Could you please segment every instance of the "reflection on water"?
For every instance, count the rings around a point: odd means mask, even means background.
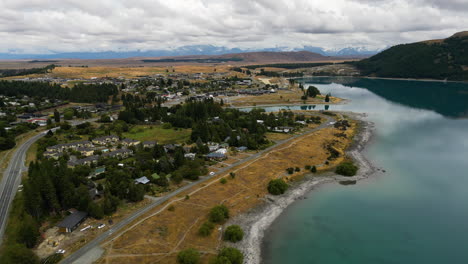
[[[310,84],[318,87],[322,93],[327,93],[350,100],[349,104],[329,106],[329,110],[355,111],[368,113],[369,119],[376,123],[376,143],[369,148],[368,158],[387,171],[384,175],[349,187],[337,184],[321,188],[309,194],[310,199],[300,200],[287,209],[274,223],[267,233],[265,248],[265,263],[373,264],[378,263],[468,263],[468,193],[467,189],[468,183],[468,118],[468,85],[453,83],[377,80],[369,80],[350,78],[315,78],[302,80],[306,86]],[[277,111],[283,108],[291,110],[325,110],[325,105],[304,105],[284,107],[268,107],[265,111]]]

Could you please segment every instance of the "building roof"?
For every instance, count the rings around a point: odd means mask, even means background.
[[[226,155],[221,153],[213,152],[206,155],[207,158],[222,158],[226,157]]]
[[[150,182],[150,180],[145,176],[135,179],[136,184],[137,183],[146,184]]]
[[[58,224],[57,225],[58,227],[71,228],[75,227],[78,223],[80,223],[83,219],[87,217],[87,213],[86,212],[78,211],[74,213],[73,213],[68,216]]]

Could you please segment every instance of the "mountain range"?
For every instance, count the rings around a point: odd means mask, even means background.
[[[330,50],[319,47],[309,46],[305,46],[302,48],[297,48],[291,49],[286,47],[282,47],[259,49],[249,49],[231,48],[208,45],[191,45],[187,46],[183,46],[171,49],[165,49],[145,51],[113,51],[91,52],[52,52],[48,54],[24,54],[12,52],[10,53],[0,53],[0,59],[12,60],[27,59],[112,59],[120,59],[136,57],[165,57],[178,56],[201,55],[218,55],[257,52],[273,52],[296,51],[307,51],[317,53],[324,56],[355,57],[368,57],[377,54],[380,50],[370,50],[363,47],[351,47],[335,50]]]

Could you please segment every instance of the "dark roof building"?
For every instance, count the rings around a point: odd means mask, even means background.
[[[59,227],[59,232],[66,233],[72,232],[85,220],[87,216],[87,212],[78,211],[73,213],[68,216],[58,224],[57,223],[57,227]]]

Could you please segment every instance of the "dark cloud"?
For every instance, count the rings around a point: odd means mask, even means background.
[[[63,51],[132,50],[138,49],[145,50],[196,44],[211,44],[231,47],[256,48],[280,46],[299,47],[304,45],[329,47],[366,46],[373,48],[382,48],[396,43],[417,41],[425,39],[446,37],[458,31],[464,30],[463,26],[468,25],[468,17],[462,11],[468,11],[467,0],[325,0],[319,1],[299,0],[105,0],[4,0],[0,2],[1,15],[0,20],[0,52],[8,51],[12,48],[26,52]]]

